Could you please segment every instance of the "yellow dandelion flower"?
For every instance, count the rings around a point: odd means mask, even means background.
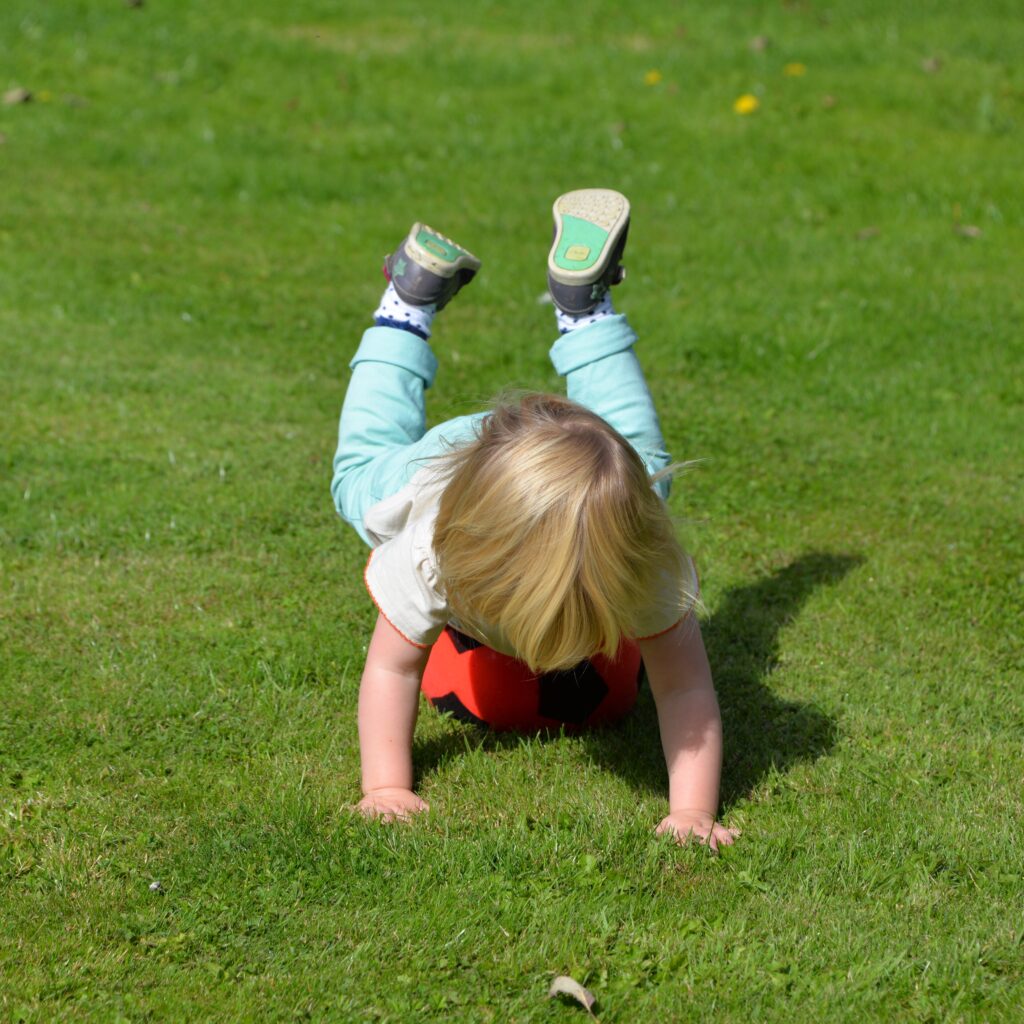
[[[646,72],[644,76],[644,81],[645,85],[650,86],[656,85],[662,81],[663,76],[659,69],[651,69]]]
[[[748,115],[758,110],[760,103],[756,96],[748,93],[737,98],[733,104],[733,108],[736,113],[742,115]]]
[[[39,101],[44,103],[49,102],[52,100],[53,95],[51,91],[46,89],[42,89],[38,94]]]
[[[783,74],[789,77],[800,77],[805,75],[807,71],[807,67],[803,63],[797,62],[792,62],[785,65],[783,69]]]

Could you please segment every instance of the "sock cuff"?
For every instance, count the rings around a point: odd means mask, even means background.
[[[398,294],[393,283],[389,282],[373,315],[375,324],[407,330],[426,340],[430,337],[433,318],[436,312],[436,304],[417,306],[404,302]]]
[[[606,292],[604,296],[593,310],[588,313],[577,315],[566,313],[556,307],[556,319],[559,333],[563,335],[577,329],[592,325],[610,316],[616,315],[612,302],[610,292]]]
[[[387,327],[406,331],[415,335],[425,340],[429,340],[430,333],[413,324],[408,320],[401,321],[381,316],[374,316],[374,325],[378,327]]]

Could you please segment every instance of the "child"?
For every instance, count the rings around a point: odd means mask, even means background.
[[[412,744],[421,681],[432,645],[449,623],[476,642],[520,659],[536,672],[568,668],[595,654],[614,655],[623,641],[637,641],[654,697],[669,777],[669,813],[657,828],[684,842],[692,835],[712,846],[732,843],[736,832],[716,823],[722,743],[720,714],[696,616],[696,580],[691,561],[678,546],[664,502],[671,470],[653,403],[632,347],[637,337],[612,305],[608,289],[624,278],[621,261],[629,225],[629,201],[614,190],[588,189],[563,194],[554,203],[555,236],[548,259],[548,282],[561,335],[550,352],[555,368],[567,378],[568,397],[532,395],[425,430],[424,394],[438,369],[429,341],[433,317],[475,276],[481,262],[464,248],[418,223],[383,266],[390,283],[351,363],[352,373],[341,416],[332,490],[337,510],[372,548],[364,579],[379,611],[361,682],[358,713],[364,796],[358,808],[367,815],[402,819],[428,807],[413,791]]]

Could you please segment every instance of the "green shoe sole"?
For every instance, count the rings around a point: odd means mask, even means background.
[[[600,301],[607,289],[621,280],[624,273],[618,263],[624,249],[630,218],[630,203],[623,194],[610,189],[581,189],[558,196],[553,205],[555,234],[548,258],[549,289],[556,304],[566,312],[577,313],[586,312]]]
[[[412,228],[405,242],[406,253],[421,267],[441,277],[451,277],[458,272],[464,270],[479,271],[482,262],[470,252],[428,226],[418,222]]]
[[[481,267],[481,261],[470,252],[426,225],[417,222],[395,252],[384,259],[384,272],[403,301],[416,306],[435,304],[440,311],[463,286],[469,283]]]

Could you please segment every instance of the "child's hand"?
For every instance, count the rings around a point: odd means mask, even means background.
[[[702,811],[682,809],[672,812],[662,820],[656,830],[657,834],[671,833],[680,845],[684,845],[694,836],[699,842],[708,844],[713,852],[717,852],[719,844],[732,845],[736,837],[740,836],[740,830],[733,828],[727,828],[716,821],[713,815]]]
[[[429,810],[428,803],[409,790],[395,787],[378,789],[365,795],[356,808],[364,816],[374,818],[379,817],[386,821],[400,820],[407,821],[413,814]]]

